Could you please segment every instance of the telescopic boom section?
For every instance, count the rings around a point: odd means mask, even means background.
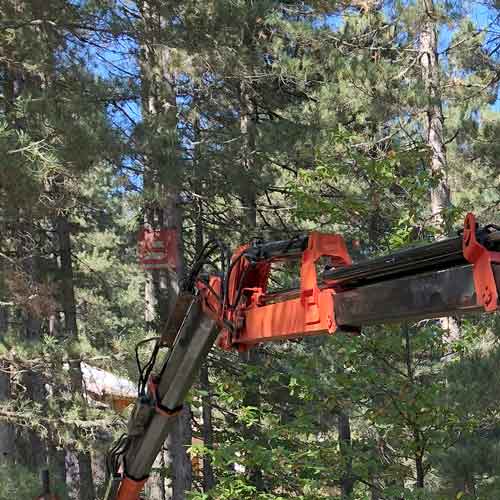
[[[113,448],[109,462],[109,481],[106,499],[137,500],[157,455],[160,451],[193,381],[198,368],[206,357],[217,336],[220,348],[244,351],[257,343],[333,333],[338,329],[357,330],[367,325],[439,317],[483,310],[491,312],[497,309],[500,275],[500,228],[492,225],[479,228],[472,214],[468,213],[461,236],[409,249],[353,265],[345,243],[341,236],[316,233],[286,241],[254,244],[241,247],[235,252],[224,276],[197,277],[195,294],[184,293],[178,299],[176,309],[164,334],[166,339],[176,332],[176,340],[159,373],[150,378],[146,392],[140,395],[129,422],[128,435]],[[278,293],[268,293],[268,284],[273,261],[300,260],[300,288]],[[318,275],[315,267],[322,256],[330,260],[327,269]]]
[[[433,318],[483,309],[490,312],[496,309],[498,300],[496,275],[500,276],[500,231],[493,224],[479,230],[473,214],[466,217],[462,236],[412,248],[352,265],[345,243],[340,236],[311,233],[308,237],[295,240],[240,248],[235,255],[227,277],[228,291],[226,299],[218,308],[214,289],[222,286],[219,279],[214,279],[211,287],[202,282],[198,283],[207,313],[212,315],[222,329],[219,341],[220,348],[245,350],[256,343],[332,333],[338,329],[355,330],[367,325],[414,319]],[[272,261],[299,259],[301,263],[300,289],[277,293],[266,293]],[[329,257],[331,262],[327,269],[318,276],[316,272],[316,263],[320,257]]]

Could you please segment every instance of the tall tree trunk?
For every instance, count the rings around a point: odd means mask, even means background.
[[[71,232],[69,222],[65,215],[59,215],[56,220],[56,228],[59,244],[60,276],[61,301],[64,313],[64,325],[66,334],[75,347],[78,341],[78,332],[76,310],[72,257],[71,250]],[[93,500],[95,497],[95,493],[90,452],[81,450],[78,454],[79,484],[79,500]],[[86,398],[85,400],[83,381],[80,361],[75,358],[79,353],[71,353],[72,360],[70,362],[70,383],[73,394],[81,396],[81,403],[85,412]]]
[[[348,500],[352,498],[354,487],[354,481],[352,473],[352,447],[351,438],[350,419],[348,413],[345,411],[340,411],[338,415],[338,426],[337,424],[339,439],[339,448],[345,464],[345,470],[341,480],[341,494],[343,500]]]
[[[246,406],[256,408],[258,412],[261,406],[261,401],[258,377],[252,376],[248,376],[244,379],[247,386],[243,403]],[[254,347],[248,351],[240,354],[240,358],[246,366],[253,370],[262,363],[260,354],[257,347]],[[248,478],[258,491],[263,491],[265,488],[264,479],[261,468],[257,466],[248,470]],[[260,433],[258,426],[253,425],[248,427],[243,427],[242,434],[246,439],[253,440],[258,440]]]
[[[203,392],[201,400],[202,408],[202,438],[205,447],[210,450],[213,448],[212,399],[211,399],[208,361],[205,361],[201,367],[200,374],[200,387]],[[202,483],[203,491],[207,492],[215,486],[215,476],[213,468],[211,456],[206,454],[203,459],[203,472]],[[195,218],[195,249],[197,256],[201,251],[204,244],[204,236],[202,214],[202,205],[199,201],[198,209]],[[200,160],[198,151],[195,152],[195,164],[198,170]],[[201,186],[195,177],[195,184],[194,188],[196,192],[201,192]],[[195,122],[195,129],[198,136],[199,124]]]
[[[18,253],[19,261],[23,263],[22,267],[30,286],[35,288],[40,281],[40,261],[39,248],[37,248],[35,231],[33,221],[33,216],[30,212],[20,213],[20,227],[22,235],[18,247]],[[24,464],[37,474],[47,466],[47,448],[41,436],[32,430],[23,431],[19,429],[16,441],[16,451],[19,463]],[[29,368],[22,376],[22,384],[26,389],[26,398],[42,407],[46,406],[46,393],[44,376],[37,370]],[[40,318],[33,310],[23,311],[24,337],[27,342],[35,344],[41,340],[42,332],[42,324]]]
[[[48,454],[48,462],[53,484],[57,487],[57,491],[63,498],[67,497],[69,493],[68,488],[66,464],[66,451],[62,445],[57,434],[57,429],[52,426],[49,430],[47,438]],[[64,330],[59,319],[59,315],[54,311],[49,317],[48,326],[48,335],[55,337],[59,336]],[[51,388],[53,398],[64,398],[64,393],[67,388],[62,384],[56,381],[49,381]],[[52,366],[64,366],[63,354],[59,353],[56,359],[52,359]],[[75,499],[78,495],[78,485],[75,481],[74,487]]]
[[[192,444],[191,411],[189,405],[184,405],[182,412],[176,420],[174,424],[174,428],[167,440],[167,448],[169,451],[170,461],[170,469],[172,472],[172,493],[171,500],[184,500],[187,492],[191,489],[192,479],[192,467],[190,458],[187,452],[187,448]]]
[[[239,86],[240,114],[240,130],[242,137],[241,162],[244,177],[245,181],[243,185],[241,194],[243,202],[245,214],[244,219],[247,231],[254,232],[257,225],[257,196],[256,189],[252,181],[257,174],[256,169],[255,155],[256,151],[256,112],[254,103],[252,97],[252,91],[251,84],[245,81],[241,81]]]
[[[201,388],[204,392],[202,399],[202,434],[204,446],[208,449],[213,449],[213,434],[212,411],[212,404],[210,392],[210,386],[208,365],[205,361],[201,369],[200,381]],[[207,492],[215,486],[215,476],[210,455],[206,455],[203,460],[203,491]]]
[[[168,454],[166,459],[172,472],[172,495],[171,500],[184,500],[192,485],[192,465],[187,450],[192,443],[191,410],[189,404],[185,402],[181,413],[177,418],[172,431],[167,437],[166,444]],[[160,282],[162,298],[159,302],[162,312],[161,330],[172,312],[175,304],[176,298],[180,290],[180,281],[184,273],[181,230],[182,216],[180,209],[177,204],[177,193],[172,190],[167,193],[163,224],[168,229],[175,230],[177,243],[176,252],[177,269],[175,273],[163,273]]]
[[[239,85],[240,125],[240,130],[242,137],[241,162],[245,178],[245,182],[241,194],[245,211],[244,220],[247,237],[254,235],[257,225],[257,194],[251,178],[256,174],[255,152],[256,146],[256,115],[255,108],[252,98],[252,92],[251,83],[242,80]],[[260,409],[261,403],[258,382],[253,377],[248,379],[248,388],[243,404]],[[240,359],[252,369],[261,363],[261,357],[256,346],[240,355]],[[249,479],[258,490],[264,490],[264,483],[261,469],[257,467],[248,472]],[[258,429],[244,428],[243,433],[249,439],[255,439],[258,435]],[[248,47],[251,43],[244,34],[244,42]]]
[[[381,500],[381,490],[377,485],[373,485],[371,486],[370,487],[370,499],[373,500]]]
[[[48,444],[48,461],[49,469],[51,472],[52,482],[57,489],[58,493],[63,495],[61,496],[65,499],[68,493],[67,489],[66,474],[66,454],[65,449],[58,447],[51,439]]]
[[[17,253],[18,261],[30,285],[36,285],[40,274],[38,252],[32,214],[30,210],[24,210],[17,209],[16,214],[18,222],[17,247]],[[8,64],[2,68],[4,75],[4,83],[2,87],[4,95],[4,112],[8,123],[13,130],[22,131],[25,127],[25,121],[23,116],[16,108],[17,101],[25,90],[26,86],[34,83],[32,75],[23,74],[18,66]],[[39,435],[30,430],[17,430],[15,449],[18,462],[27,466],[37,473],[46,466],[46,447]],[[46,400],[45,389],[41,374],[33,370],[28,370],[22,376],[22,384],[26,389],[25,397],[43,406]],[[24,336],[27,341],[35,343],[41,339],[41,322],[31,311],[22,311],[24,326]],[[23,6],[21,2],[18,8],[21,13]]]
[[[8,422],[0,421],[0,465],[11,464],[14,462],[15,454],[15,433],[14,426]],[[8,363],[4,361],[0,361],[0,404],[7,402],[11,399],[11,382],[10,367]],[[7,333],[9,322],[9,313],[8,306],[0,306],[0,340]]]
[[[421,430],[418,424],[418,415],[415,415],[414,421],[411,425],[411,430],[413,437],[414,454],[416,474],[416,488],[424,488],[425,480],[424,455],[425,451],[421,435]],[[411,343],[410,328],[408,324],[403,327],[403,331],[405,350],[405,360],[408,380],[411,387],[415,385],[413,357]]]
[[[430,166],[431,175],[435,185],[431,188],[430,197],[432,223],[437,229],[439,237],[444,237],[449,229],[449,222],[445,217],[446,211],[451,205],[450,191],[448,183],[448,170],[446,148],[444,136],[445,130],[444,124],[445,120],[443,112],[439,70],[438,43],[436,23],[436,12],[433,0],[421,0],[423,19],[420,35],[420,60],[422,71],[422,79],[426,90],[428,102],[426,109],[427,121],[427,132],[426,141],[431,153]],[[459,339],[460,332],[457,322],[453,317],[444,317],[440,320],[442,328],[447,332],[447,340],[451,341]]]
[[[427,118],[427,141],[431,154],[430,168],[432,177],[436,184],[431,190],[431,211],[433,222],[443,234],[446,230],[445,210],[450,207],[450,194],[447,176],[447,166],[446,147],[444,137],[444,117],[441,98],[438,55],[438,45],[436,25],[436,13],[433,0],[421,0],[423,12],[423,20],[420,35],[420,58],[423,82],[426,90],[428,101],[426,110]]]
[[[0,465],[14,464],[15,456],[15,433],[13,425],[7,422],[2,421],[0,424]],[[11,384],[8,364],[4,362],[0,362],[0,403],[8,402],[11,398]]]
[[[16,451],[19,462],[30,468],[33,472],[40,473],[41,470],[46,468],[47,462],[47,450],[45,442],[36,432],[30,430],[24,435],[23,431],[19,431],[16,443]],[[33,402],[45,407],[46,399],[46,394],[44,381],[39,373],[33,370],[27,370],[23,377],[23,384],[27,389],[27,397]]]
[[[145,147],[145,162],[144,185],[148,198],[144,222],[154,229],[168,229],[174,234],[176,242],[173,259],[176,263],[176,269],[147,271],[145,296],[147,324],[159,334],[171,313],[176,301],[184,271],[182,241],[182,212],[178,202],[179,196],[179,177],[178,170],[180,145],[177,130],[177,109],[174,82],[175,78],[171,71],[171,50],[162,39],[167,21],[162,16],[157,2],[146,0],[137,1],[143,22],[144,29],[139,61],[142,83],[142,104],[143,118],[149,141]],[[191,444],[191,412],[187,402],[182,412],[175,422],[174,428],[167,438],[165,459],[171,475],[172,500],[184,500],[186,492],[191,489],[192,479],[191,462],[186,450]]]

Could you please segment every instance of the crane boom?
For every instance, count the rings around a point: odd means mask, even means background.
[[[154,462],[172,426],[199,368],[216,340],[220,348],[244,351],[257,343],[333,333],[337,330],[358,330],[366,325],[443,317],[481,311],[491,312],[497,309],[500,278],[500,228],[492,225],[479,228],[472,214],[467,214],[461,236],[424,245],[355,264],[351,260],[344,241],[339,235],[327,235],[315,232],[289,240],[242,246],[235,252],[224,276],[202,276],[202,264],[194,266],[196,271],[190,278],[187,291],[179,296],[174,312],[163,336],[155,347],[155,353],[174,332],[175,341],[159,372],[149,377],[146,391],[139,396],[129,422],[128,435],[115,446],[109,462],[108,500],[137,500]],[[300,288],[271,293],[267,291],[272,262],[300,259]],[[323,256],[330,261],[323,273],[317,273],[317,263]]]

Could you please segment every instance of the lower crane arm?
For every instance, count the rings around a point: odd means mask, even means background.
[[[219,348],[244,351],[257,343],[333,333],[338,329],[357,330],[367,325],[433,318],[479,311],[495,311],[498,303],[497,284],[500,280],[500,230],[495,226],[478,227],[473,214],[466,217],[462,236],[417,247],[352,265],[344,240],[340,236],[315,233],[290,240],[244,246],[236,251],[224,276],[196,277],[196,294],[181,294],[164,337],[176,332],[175,341],[160,372],[149,380],[147,392],[138,399],[129,422],[128,434],[115,448],[110,461],[110,474],[106,500],[137,500],[144,484],[200,367],[218,337]],[[300,288],[268,294],[267,286],[272,262],[301,259]],[[321,256],[329,258],[331,267],[318,276],[316,265]]]

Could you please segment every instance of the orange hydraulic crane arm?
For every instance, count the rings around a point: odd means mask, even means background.
[[[500,228],[490,225],[479,228],[472,214],[468,213],[461,236],[405,250],[353,265],[345,243],[341,236],[315,233],[283,241],[247,245],[239,248],[233,255],[222,276],[202,276],[203,252],[187,282],[187,291],[179,296],[175,310],[161,340],[155,345],[154,358],[166,339],[176,337],[160,372],[151,376],[151,365],[129,422],[128,432],[111,450],[108,462],[109,481],[106,500],[138,500],[143,485],[190,388],[199,367],[218,337],[218,347],[243,351],[258,343],[315,335],[334,333],[337,329],[357,331],[365,325],[455,315],[482,310],[490,312],[497,309],[500,275]],[[274,293],[267,292],[272,262],[300,259],[300,288]],[[316,271],[318,260],[323,257],[330,261],[321,274]]]

